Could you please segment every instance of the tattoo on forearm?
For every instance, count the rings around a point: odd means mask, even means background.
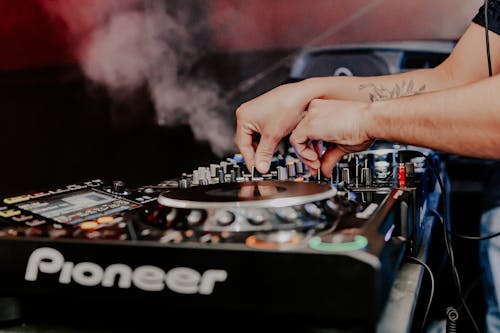
[[[404,80],[401,84],[397,84],[391,89],[385,87],[379,84],[378,86],[372,83],[367,83],[359,85],[359,90],[369,89],[369,97],[372,102],[377,101],[397,98],[406,96],[410,96],[418,94],[424,92],[426,88],[425,84],[417,88],[416,88],[412,79],[408,82]]]

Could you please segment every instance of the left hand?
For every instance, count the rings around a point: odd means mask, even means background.
[[[369,147],[373,143],[374,139],[367,133],[371,122],[369,115],[369,103],[353,101],[316,99],[310,102],[305,116],[293,131],[291,136],[290,141],[300,159],[311,169],[317,169],[317,165],[321,162],[321,169],[324,175],[329,175],[336,164],[345,154],[363,150]],[[314,144],[319,141],[329,142],[333,144],[326,151],[321,158],[315,149]]]

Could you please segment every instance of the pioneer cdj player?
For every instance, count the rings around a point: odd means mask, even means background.
[[[433,201],[428,198],[439,193],[435,187],[436,179],[427,164],[429,159],[439,161],[433,152],[419,148],[380,143],[369,150],[344,157],[331,175],[313,177],[291,150],[274,156],[270,173],[262,175],[246,168],[242,156],[237,154],[221,162],[202,167],[154,185],[131,189],[122,181],[105,182],[94,180],[40,192],[14,195],[3,199],[0,209],[0,264],[2,268],[0,295],[30,299],[67,297],[100,303],[110,299],[137,307],[160,307],[169,313],[214,313],[234,318],[252,314],[305,318],[330,325],[348,326],[354,324],[369,327],[376,323],[384,306],[395,275],[404,255],[416,252],[420,244],[425,213]]]

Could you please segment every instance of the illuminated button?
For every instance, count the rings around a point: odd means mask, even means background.
[[[93,231],[88,233],[84,236],[87,238],[90,239],[95,239],[100,238],[102,234],[98,231]]]
[[[30,198],[30,196],[28,195],[20,195],[22,196],[18,196],[4,199],[4,203],[9,204],[13,204],[29,200]]]
[[[53,230],[49,230],[48,234],[51,239],[54,239],[63,237],[67,235],[67,231],[62,229],[51,229]]]
[[[233,160],[237,163],[243,163],[244,161],[243,155],[241,154],[236,154],[233,156]]]
[[[277,249],[285,245],[289,246],[292,245],[297,244],[302,240],[302,236],[294,231],[276,231],[278,232],[266,233],[261,233],[254,235],[250,236],[245,240],[245,244],[250,247],[258,249]]]
[[[80,224],[80,229],[87,231],[91,231],[97,228],[99,224],[95,221],[87,221]]]
[[[22,214],[20,210],[10,209],[9,209],[7,210],[0,211],[0,217],[9,218],[14,216]]]
[[[350,235],[339,234],[331,237],[328,241],[324,241],[319,237],[314,237],[309,240],[309,246],[314,249],[319,251],[328,252],[346,252],[360,250],[364,248],[368,245],[368,241],[365,237],[360,235],[356,235],[353,237]]]
[[[99,217],[96,221],[100,224],[109,224],[114,222],[115,220],[116,219],[112,216],[101,216],[103,217]]]
[[[235,215],[232,212],[228,211],[218,211],[216,217],[217,223],[222,226],[227,226],[231,224],[235,219]]]
[[[27,225],[31,227],[39,226],[44,224],[48,222],[47,221],[42,219],[35,219],[24,223]],[[55,224],[54,228],[56,226]]]
[[[21,215],[13,217],[12,219],[17,222],[22,222],[27,221],[32,219],[34,217],[31,215],[25,215],[21,214]]]

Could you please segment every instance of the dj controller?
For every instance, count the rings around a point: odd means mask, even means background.
[[[39,192],[13,195],[2,199],[0,208],[1,296],[40,300],[62,298],[100,303],[112,299],[123,305],[132,303],[135,308],[150,307],[165,309],[165,313],[215,313],[215,317],[253,314],[301,318],[336,325],[374,325],[380,317],[396,274],[405,255],[416,253],[420,246],[427,211],[431,205],[429,198],[439,192],[429,162],[440,163],[435,152],[415,147],[393,144],[379,144],[366,151],[347,155],[340,161],[331,176],[312,175],[291,150],[274,155],[269,173],[263,174],[247,169],[241,155],[236,154],[220,162],[197,168],[176,178],[132,189],[122,180],[106,182],[97,179]]]

